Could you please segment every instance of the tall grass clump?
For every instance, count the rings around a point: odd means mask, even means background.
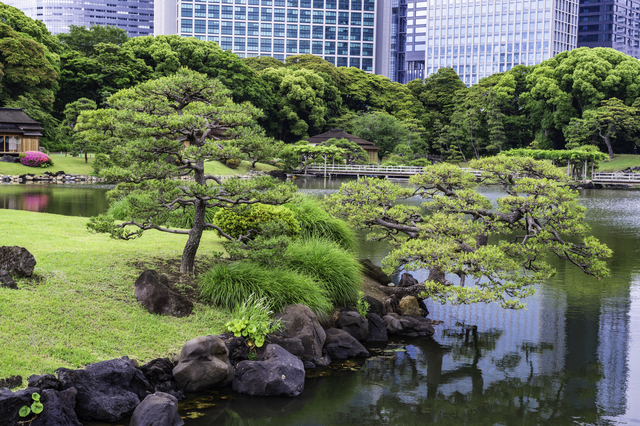
[[[258,298],[266,298],[274,311],[278,311],[290,304],[302,303],[306,305],[317,314],[327,313],[331,311],[332,306],[323,287],[317,283],[310,277],[294,271],[284,268],[265,267],[255,262],[243,261],[229,264],[225,263],[219,263],[198,278],[202,297],[216,305],[232,310],[241,306],[253,294]]]
[[[362,267],[354,253],[346,250],[331,241],[315,238],[305,240],[298,240],[289,245],[285,254],[285,264],[302,275],[313,277],[326,291],[331,302],[338,306],[350,305],[356,302],[362,281]]]
[[[358,252],[358,241],[355,231],[349,227],[347,223],[340,219],[333,217],[322,208],[319,202],[309,197],[304,197],[300,203],[292,203],[285,205],[293,212],[301,227],[301,235],[302,239],[324,239],[332,241],[336,243],[344,249],[354,253]]]

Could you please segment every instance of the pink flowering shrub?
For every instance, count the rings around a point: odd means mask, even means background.
[[[53,166],[53,162],[49,156],[43,153],[36,151],[28,151],[23,154],[20,154],[20,162],[26,166],[35,167],[46,167]]]

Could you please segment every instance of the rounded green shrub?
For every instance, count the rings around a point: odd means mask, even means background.
[[[258,298],[265,297],[274,311],[278,311],[290,304],[302,303],[306,305],[317,314],[328,313],[332,308],[325,289],[310,277],[286,268],[265,267],[257,263],[245,261],[233,263],[219,263],[198,278],[202,298],[218,306],[233,310],[239,307],[253,294]]]
[[[337,306],[349,305],[355,303],[363,281],[362,268],[354,253],[345,250],[333,242],[324,239],[313,238],[306,240],[298,240],[289,245],[284,256],[284,261],[287,266],[303,275],[311,277],[321,284],[327,293],[330,301]]]
[[[409,162],[409,165],[415,167],[425,167],[431,165],[431,163],[428,159],[424,158],[418,158]]]
[[[326,239],[334,242],[343,248],[354,253],[358,251],[358,241],[355,231],[343,220],[333,217],[322,208],[319,202],[309,197],[304,197],[301,202],[295,204],[291,203],[286,205],[294,214],[301,227],[300,235],[304,239],[317,238]]]
[[[293,212],[286,207],[261,204],[256,204],[251,206],[232,210],[228,209],[222,209],[217,212],[214,217],[214,223],[233,238],[237,238],[241,235],[246,235],[252,229],[259,230],[261,225],[274,221],[280,221],[284,223],[288,229],[283,229],[283,233],[292,236],[297,236],[300,232],[300,225]]]
[[[228,160],[227,159],[226,164],[227,166],[232,169],[236,169],[240,166],[241,162],[241,160],[233,158]]]
[[[107,154],[99,153],[95,155],[92,165],[93,170],[95,175],[99,174],[102,169],[108,168],[113,166],[113,162]]]

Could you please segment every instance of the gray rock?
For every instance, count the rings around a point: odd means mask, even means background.
[[[5,270],[11,275],[19,277],[29,277],[32,275],[36,262],[34,257],[26,248],[15,246],[2,246],[0,249],[0,269]]]
[[[15,387],[20,387],[22,384],[23,380],[22,376],[18,375],[14,375],[3,379],[0,379],[0,388],[4,388],[6,387],[10,389],[17,388]]]
[[[173,370],[173,375],[179,387],[187,392],[196,392],[202,390],[212,389],[229,385],[233,379],[233,369],[228,358],[228,349],[224,343],[220,338],[213,336],[202,336],[188,341],[183,347],[181,351],[178,365]]]
[[[32,375],[27,378],[28,383],[28,387],[40,388],[41,389],[54,389],[54,390],[59,388],[60,384],[59,380],[53,375],[48,374],[46,375]]]
[[[411,274],[404,272],[406,273],[403,273],[400,280],[398,284],[398,287],[410,287],[419,284],[418,280],[414,278]]]
[[[32,404],[31,394],[35,392],[39,392],[39,389],[33,388],[29,388],[15,392],[11,392],[7,387],[0,388],[0,420],[5,423],[0,423],[3,425],[17,425],[18,421],[24,420],[18,416],[18,412],[22,406]]]
[[[403,316],[393,313],[386,315],[383,319],[387,326],[387,331],[389,335],[405,336],[410,337],[419,337],[430,336],[435,333],[432,323],[432,321],[426,318],[417,316]]]
[[[326,336],[325,349],[328,355],[332,358],[339,359],[343,359],[355,357],[369,357],[370,355],[363,345],[346,331],[339,329],[334,328],[326,330]]]
[[[369,304],[368,313],[374,313],[380,316],[381,317],[385,315],[387,313],[383,303],[377,299],[373,297],[369,296],[365,296],[364,301],[365,301]]]
[[[172,373],[174,365],[168,358],[157,358],[141,366],[140,369],[149,384],[149,391],[154,392],[162,392],[167,393],[175,397],[179,400],[184,398],[184,394],[178,387]]]
[[[391,283],[392,281],[390,277],[382,271],[382,268],[378,266],[373,264],[370,259],[363,259],[359,261],[363,267],[363,273],[368,277],[383,285]]]
[[[301,340],[296,337],[284,337],[273,334],[267,336],[265,340],[265,346],[262,347],[266,349],[266,344],[274,344],[278,345],[293,355],[302,360],[304,357],[304,352],[305,350]],[[308,363],[312,361],[307,360]]]
[[[135,410],[131,418],[130,426],[183,426],[184,422],[178,412],[178,400],[173,396],[169,394],[161,392],[157,392],[147,396]]]
[[[357,312],[340,312],[336,321],[336,328],[344,330],[358,340],[364,340],[369,333],[368,322]]]
[[[182,295],[174,292],[169,287],[169,282],[167,277],[154,270],[144,270],[135,283],[135,295],[138,302],[146,307],[150,313],[181,317],[187,316],[191,314],[194,304]]]
[[[378,314],[374,313],[370,313],[366,316],[368,323],[368,328],[369,332],[364,341],[371,342],[388,342],[388,336],[386,323]]]
[[[244,394],[268,396],[297,396],[304,390],[305,369],[302,361],[278,345],[274,344],[269,344],[264,352],[263,361],[243,361],[236,366],[235,377],[232,386],[234,391]]]
[[[0,269],[0,287],[8,288],[13,289],[18,289],[18,287],[16,283],[11,276],[8,271],[4,269]]]
[[[311,361],[318,365],[314,360],[323,356],[322,349],[325,343],[326,333],[318,321],[315,315],[307,306],[300,304],[286,306],[283,311],[275,315],[275,320],[280,319],[282,323],[282,330],[277,334],[283,337],[300,339],[304,349],[304,353],[302,359]]]
[[[30,426],[82,426],[76,414],[75,410],[77,390],[72,387],[63,391],[57,391],[53,389],[45,389],[41,395],[41,401],[43,405],[43,411],[35,419]]]
[[[232,365],[236,365],[237,363],[247,359],[249,350],[249,347],[245,340],[243,336],[236,336],[232,333],[225,333],[217,336],[225,343],[229,353],[229,359]]]
[[[146,397],[149,384],[140,370],[136,368],[128,358],[115,359],[87,365],[85,369],[75,370],[60,368],[56,370],[57,375],[60,382],[60,389],[65,390],[73,387],[77,389],[76,404],[75,410],[78,418],[85,420],[99,420],[111,422],[115,422],[132,413],[141,400]]]
[[[388,335],[392,335],[393,336],[398,335],[402,335],[403,331],[403,327],[398,318],[396,318],[397,314],[388,314],[383,317],[383,319],[385,322],[387,330]]]

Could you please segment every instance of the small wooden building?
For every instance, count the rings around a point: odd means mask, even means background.
[[[0,108],[0,155],[9,154],[17,154],[28,151],[39,151],[39,140],[42,135],[43,128],[40,123],[30,118],[22,109],[16,108]]]
[[[372,143],[356,136],[345,132],[341,129],[331,129],[330,131],[308,138],[307,141],[312,145],[317,145],[332,138],[341,139],[343,138],[356,143],[368,154],[370,163],[378,163],[378,152],[380,148],[376,146]]]

